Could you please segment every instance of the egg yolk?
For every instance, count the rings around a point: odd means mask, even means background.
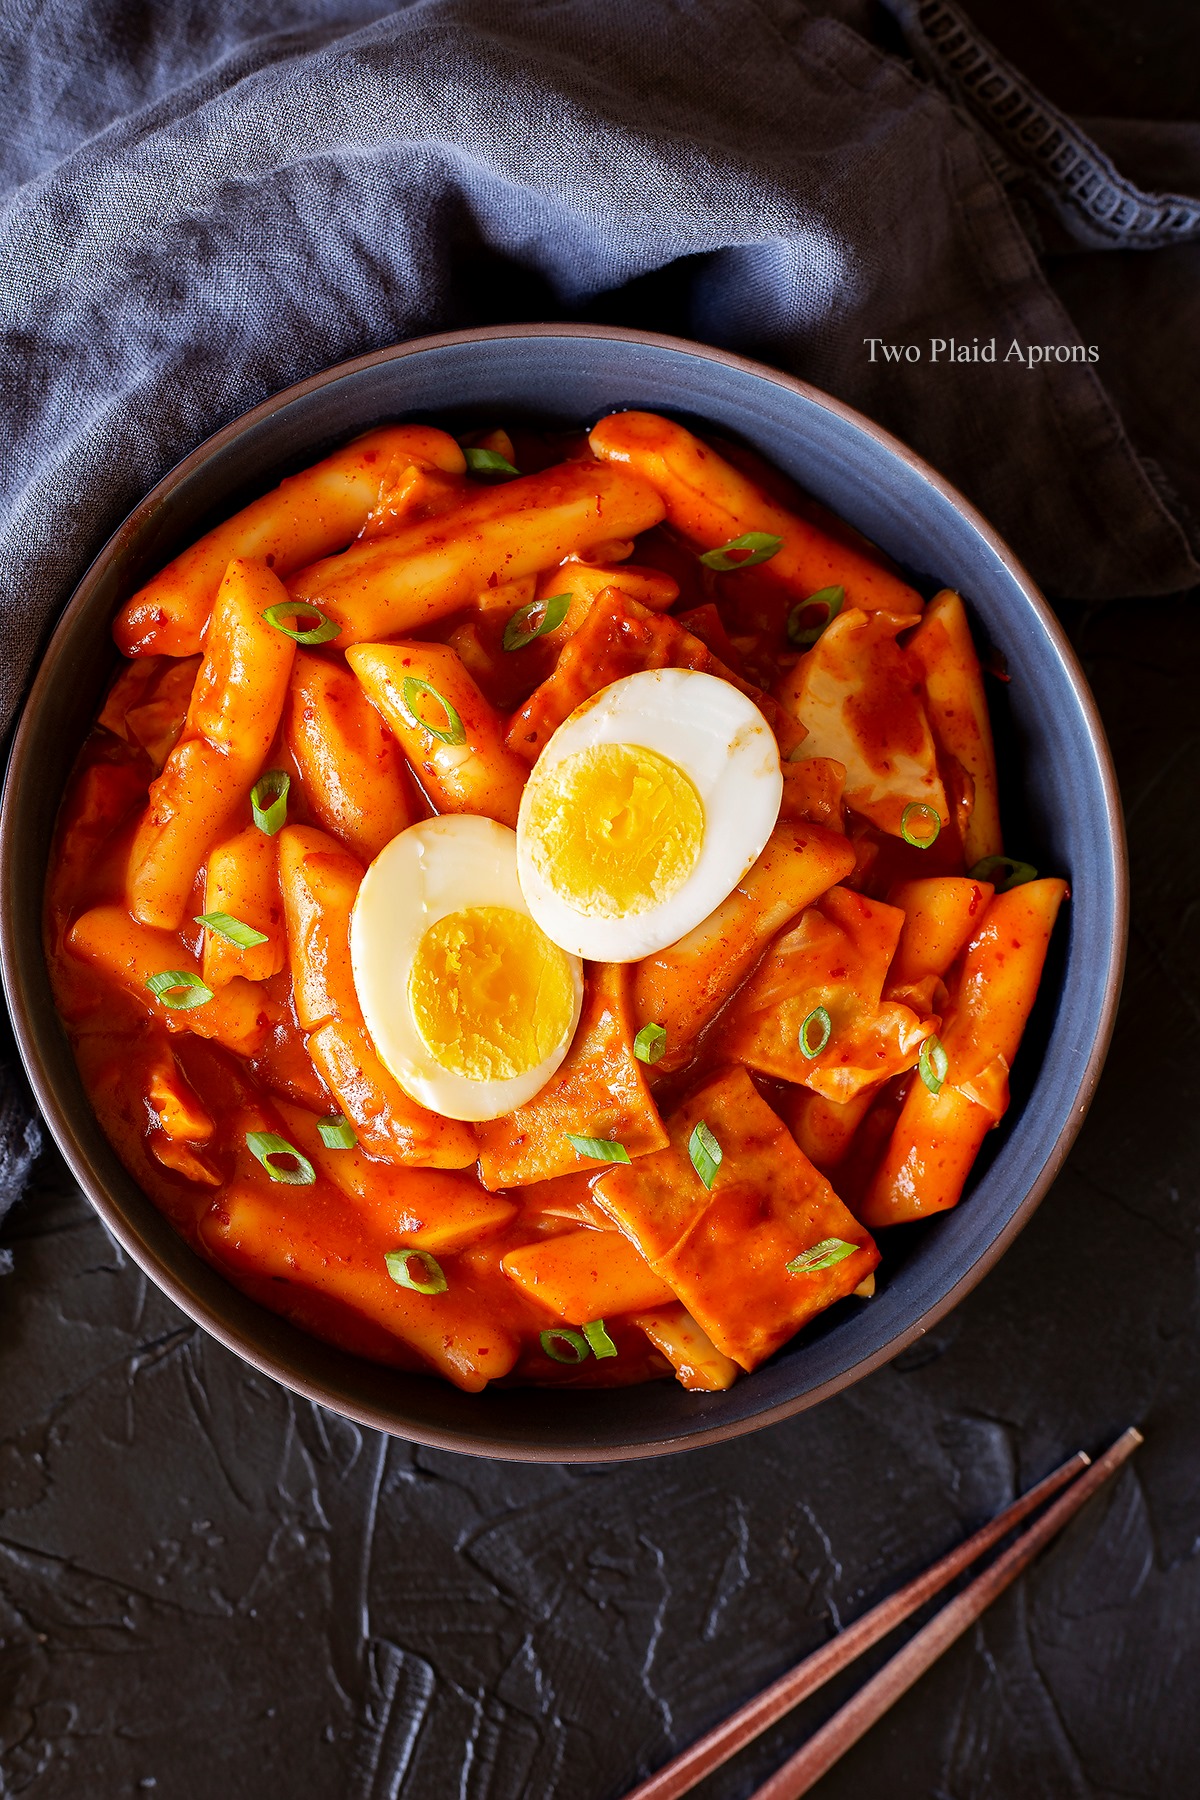
[[[559,760],[529,794],[527,829],[531,854],[540,875],[569,906],[585,915],[611,918],[643,914],[669,899],[685,882],[699,858],[704,832],[704,808],[698,792],[683,770],[653,750],[627,743],[604,743],[574,753]]]
[[[415,1026],[428,1051],[442,1068],[471,1080],[507,1080],[536,1068],[560,1046],[572,1027],[574,990],[570,962],[529,917],[505,906],[482,906],[449,913],[427,929],[420,941],[409,973],[408,998]]]

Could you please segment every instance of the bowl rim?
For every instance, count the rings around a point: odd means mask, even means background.
[[[600,1464],[630,1461],[704,1447],[760,1430],[807,1410],[890,1362],[944,1318],[994,1267],[1035,1212],[1056,1177],[1089,1110],[1112,1037],[1121,988],[1128,936],[1129,872],[1123,813],[1110,747],[1090,686],[1061,624],[1023,565],[971,502],[904,442],[853,407],[804,380],[742,355],[684,338],[633,328],[577,322],[542,322],[476,327],[421,336],[344,360],[271,395],[206,438],[160,478],[99,549],[50,628],[15,718],[0,805],[0,974],[19,1053],[43,1118],[81,1189],[121,1248],[175,1305],[234,1354],[290,1391],[372,1429],[430,1448],[511,1461]],[[68,628],[112,557],[141,531],[173,489],[247,431],[283,408],[359,372],[439,348],[497,340],[540,338],[613,341],[675,352],[763,380],[851,425],[905,464],[958,511],[1015,584],[1050,640],[1071,685],[1100,777],[1113,885],[1113,933],[1107,951],[1099,1025],[1081,1074],[1074,1102],[1041,1169],[1003,1228],[954,1284],[893,1338],[816,1386],[743,1417],[689,1430],[683,1418],[680,1434],[613,1445],[519,1445],[481,1430],[442,1429],[422,1421],[402,1425],[381,1406],[337,1392],[302,1373],[231,1321],[163,1263],[105,1187],[43,1062],[26,1002],[25,970],[29,957],[44,962],[43,943],[24,944],[14,918],[10,870],[17,824],[13,795],[29,752],[33,721],[57,677],[56,661]]]

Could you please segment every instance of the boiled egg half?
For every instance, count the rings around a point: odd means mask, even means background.
[[[549,939],[532,917],[517,879],[515,833],[492,820],[471,815],[446,815],[415,824],[392,840],[370,864],[351,915],[350,947],[355,984],[366,1025],[381,1059],[412,1099],[450,1118],[469,1121],[495,1118],[532,1099],[563,1061],[579,1020],[583,987],[581,962]]]
[[[577,708],[546,743],[524,789],[517,825],[517,865],[522,891],[533,919],[553,942],[577,957],[616,962],[636,961],[681,939],[719,905],[759,856],[777,820],[783,789],[777,739],[753,701],[725,680],[700,671],[664,668],[637,672],[608,686]]]

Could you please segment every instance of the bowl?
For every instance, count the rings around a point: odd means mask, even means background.
[[[167,475],[115,533],[80,583],[51,639],[15,732],[0,814],[0,948],[5,989],[22,1057],[48,1126],[83,1189],[123,1249],[184,1312],[248,1362],[303,1395],[359,1422],[430,1446],[517,1460],[604,1462],[674,1452],[746,1433],[816,1404],[890,1360],[952,1308],[1001,1256],[1043,1198],[1076,1135],[1094,1091],[1112,1029],[1125,951],[1127,880],[1119,800],[1107,744],[1088,686],[1057,622],[1021,565],[968,502],[903,444],[851,409],[803,382],[729,353],[652,333],[581,325],[526,325],[460,332],[411,341],[337,366],[267,401],[216,434]],[[512,1389],[468,1395],[436,1379],[400,1374],[324,1344],[249,1300],[187,1246],[127,1174],[93,1116],[53,1002],[41,945],[42,890],[58,799],[116,660],[108,629],[121,600],[198,533],[343,440],[381,421],[411,415],[587,421],[625,406],[669,412],[749,443],[918,576],[961,589],[979,630],[1005,657],[1011,678],[996,724],[1010,843],[1044,870],[1068,875],[1073,894],[1014,1075],[1014,1101],[957,1210],[887,1235],[877,1297],[835,1307],[758,1370],[720,1394],[689,1394],[673,1381],[592,1393]]]

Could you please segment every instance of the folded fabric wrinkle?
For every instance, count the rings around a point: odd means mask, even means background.
[[[35,1163],[43,1148],[43,1130],[35,1112],[24,1076],[18,1065],[7,1020],[0,1022],[0,1037],[4,1042],[5,1058],[0,1063],[0,1223],[27,1186]],[[14,1261],[11,1249],[0,1251],[0,1275],[12,1272]]]
[[[980,132],[1007,186],[1027,177],[1041,207],[1057,221],[1064,242],[1078,249],[1155,249],[1200,240],[1200,198],[1178,193],[1149,191],[1119,169],[1093,136],[1035,90],[971,25],[966,15],[949,0],[883,0],[901,26],[918,65],[966,112]]]
[[[622,289],[681,264],[683,280],[656,283],[637,322],[760,354],[861,407],[914,444],[979,503],[1051,591],[1082,598],[1172,591],[1200,579],[1193,548],[1140,462],[1104,383],[1121,343],[1099,346],[1099,361],[1003,359],[1010,344],[1079,350],[1081,343],[979,139],[985,129],[1010,163],[1025,139],[1001,128],[981,74],[996,58],[944,1],[895,5],[926,78],[842,20],[785,0],[683,6],[656,0],[530,4],[525,0],[429,0],[372,18],[372,7],[295,4],[283,20],[225,4],[180,30],[168,8],[143,15],[139,39],[80,0],[53,0],[0,30],[0,55],[24,107],[0,156],[10,200],[0,226],[6,272],[4,352],[11,452],[2,471],[6,522],[0,552],[3,716],[11,715],[45,626],[104,537],[161,473],[204,436],[266,395],[332,362],[427,330],[511,317],[514,300],[563,316],[605,315]],[[1078,165],[1114,166],[1005,68],[1007,106],[1071,138],[1073,158],[1041,157],[1040,187],[1079,208]],[[866,342],[995,339],[996,362],[870,361]],[[1187,206],[1138,190],[1142,212]]]

